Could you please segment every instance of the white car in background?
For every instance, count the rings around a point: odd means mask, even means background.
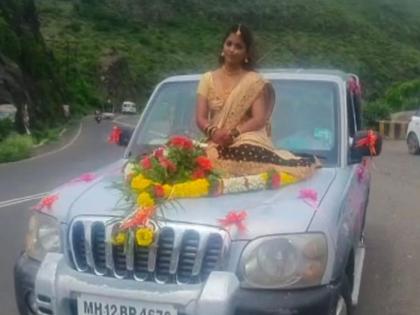
[[[124,113],[135,114],[137,113],[137,108],[135,103],[130,101],[124,101],[122,105],[121,111],[124,115]]]
[[[412,117],[407,130],[407,142],[408,150],[410,154],[419,154],[420,152],[420,107]]]

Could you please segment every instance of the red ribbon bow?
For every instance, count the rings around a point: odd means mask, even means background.
[[[378,136],[371,130],[369,130],[366,137],[363,138],[357,141],[356,145],[357,149],[359,147],[366,147],[369,149],[371,156],[375,156],[377,155],[376,148],[376,144],[378,140]]]
[[[79,183],[81,182],[88,183],[96,179],[96,174],[92,173],[85,173],[70,181],[70,183]]]
[[[59,198],[58,194],[54,194],[56,195],[50,195],[43,198],[42,198],[40,202],[31,209],[35,210],[40,211],[46,208],[50,211],[53,205]]]
[[[138,226],[143,226],[147,225],[152,216],[155,214],[156,207],[152,205],[152,207],[141,209],[139,208],[134,215],[130,218],[126,220],[121,223],[120,228],[123,230],[129,229]]]
[[[226,228],[230,228],[232,225],[236,226],[239,231],[242,232],[246,231],[246,227],[244,223],[244,222],[247,217],[247,212],[243,210],[241,211],[232,211],[228,213],[225,217],[226,218],[220,219],[218,220],[222,227]]]

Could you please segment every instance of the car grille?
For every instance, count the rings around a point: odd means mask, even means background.
[[[217,228],[174,223],[159,223],[160,228],[155,235],[154,243],[148,248],[138,246],[135,241],[133,231],[129,232],[126,245],[113,245],[110,238],[117,227],[118,222],[109,223],[110,218],[84,217],[75,219],[70,227],[70,232],[69,236],[71,253],[76,270],[101,276],[109,276],[124,279],[134,279],[138,281],[150,281],[160,283],[172,283],[195,284],[206,280],[210,273],[221,268],[221,264],[230,242],[226,232]]]

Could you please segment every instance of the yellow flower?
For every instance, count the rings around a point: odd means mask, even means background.
[[[153,242],[154,236],[154,232],[151,228],[147,227],[145,227],[137,229],[135,236],[136,236],[136,241],[138,246],[146,247],[150,246]]]
[[[261,173],[260,176],[261,178],[264,182],[265,184],[268,180],[268,176],[269,176],[267,172],[263,172],[265,173]]]
[[[117,246],[124,245],[126,241],[127,237],[126,233],[122,232],[119,232],[113,236],[112,239],[112,244]]]
[[[209,192],[209,187],[210,185],[207,179],[197,179],[197,180],[189,181],[183,183],[175,184],[173,187],[173,192],[172,196],[175,198],[195,198],[199,197],[208,196]]]
[[[154,200],[149,193],[145,192],[141,192],[143,193],[140,193],[137,199],[137,204],[143,208],[147,208],[151,207],[155,205],[155,201]]]
[[[293,176],[287,173],[281,172],[279,173],[281,180],[280,179],[281,186],[283,186],[291,184],[298,182],[297,181],[296,177]]]
[[[171,195],[173,188],[171,185],[165,184],[164,186],[163,184],[164,194],[165,198],[173,197]]]
[[[149,187],[152,183],[152,181],[146,178],[141,174],[134,177],[131,182],[131,187],[134,189],[140,190],[141,191]]]

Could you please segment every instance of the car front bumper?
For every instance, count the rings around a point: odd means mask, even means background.
[[[310,314],[325,315],[330,314],[337,299],[339,285],[329,285],[315,288],[300,290],[254,290],[242,289],[236,276],[229,272],[213,272],[204,284],[198,285],[159,284],[148,282],[141,282],[104,277],[78,272],[69,267],[61,254],[48,254],[41,264],[24,255],[20,257],[15,267],[15,285],[17,302],[21,315],[33,315],[29,307],[31,299],[27,297],[32,293],[41,314],[77,315],[77,298],[81,293],[115,298],[125,300],[140,300],[151,303],[162,304],[172,304],[177,310],[179,315],[282,315],[305,315]]]

